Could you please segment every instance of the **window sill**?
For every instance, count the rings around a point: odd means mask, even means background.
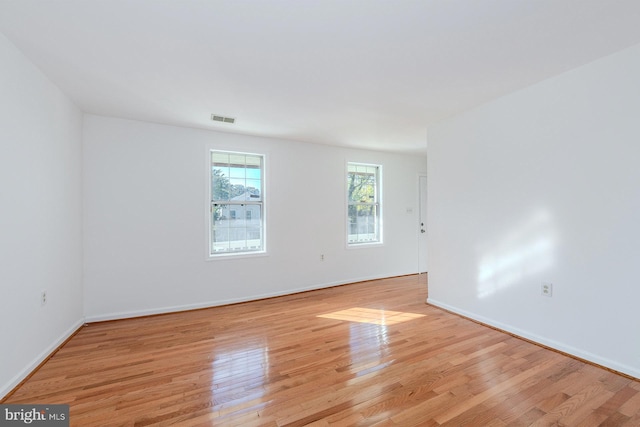
[[[269,256],[266,251],[261,251],[257,252],[229,253],[222,253],[208,256],[206,261],[230,260],[252,258]]]
[[[355,249],[370,248],[374,247],[383,246],[384,242],[364,242],[360,243],[347,243],[346,247],[348,248],[346,249]]]

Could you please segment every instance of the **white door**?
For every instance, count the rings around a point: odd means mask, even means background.
[[[419,221],[418,225],[419,239],[419,272],[423,273],[428,271],[427,235],[427,176],[421,175],[419,178]]]

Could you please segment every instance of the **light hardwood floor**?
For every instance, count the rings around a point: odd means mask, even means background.
[[[640,382],[592,366],[475,323],[425,304],[426,284],[415,275],[360,283],[259,301],[173,314],[87,325],[3,403],[70,403],[71,426],[219,425],[227,426],[377,426],[552,426],[640,426]]]

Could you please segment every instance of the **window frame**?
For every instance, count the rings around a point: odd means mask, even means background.
[[[383,245],[384,241],[383,224],[383,164],[347,161],[345,167],[345,196],[346,206],[345,211],[346,247],[350,249]],[[376,168],[376,177],[374,193],[375,199],[373,203],[356,203],[350,200],[349,187],[349,182],[350,166],[360,166]],[[349,212],[351,206],[355,205],[366,206],[375,206],[376,216],[375,214],[376,222],[375,226],[376,230],[376,240],[350,241],[351,231],[351,224]]]
[[[266,167],[267,157],[265,153],[257,153],[253,152],[222,149],[207,147],[207,194],[206,198],[207,246],[207,260],[209,260],[263,256],[267,255],[267,217],[266,182]],[[261,186],[260,191],[260,201],[254,201],[248,200],[243,203],[239,201],[223,200],[215,201],[212,194],[213,176],[213,163],[212,158],[214,153],[245,156],[255,156],[261,158],[260,179]],[[222,205],[240,206],[251,205],[260,207],[261,215],[261,249],[251,250],[246,249],[234,251],[213,251],[213,236],[214,228],[213,211],[214,203]],[[245,210],[239,217],[236,214],[236,220],[246,221],[246,213],[249,212]],[[248,228],[245,228],[245,232],[248,232]]]

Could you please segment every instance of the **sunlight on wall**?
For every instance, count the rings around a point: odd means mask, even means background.
[[[349,309],[334,312],[316,316],[319,317],[340,320],[344,320],[363,323],[368,323],[378,325],[392,325],[422,317],[425,315],[419,314],[367,308],[354,307]]]
[[[478,281],[477,294],[478,298],[485,298],[500,290],[511,286],[522,280],[527,276],[549,269],[555,262],[555,253],[556,239],[551,216],[547,211],[542,210],[536,212],[492,245],[481,255],[478,267]]]

